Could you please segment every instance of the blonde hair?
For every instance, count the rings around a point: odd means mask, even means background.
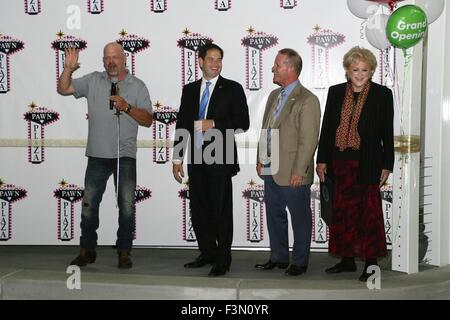
[[[343,66],[345,70],[349,69],[351,64],[352,64],[359,61],[366,62],[369,66],[371,73],[372,76],[377,66],[377,61],[375,56],[370,50],[357,46],[356,46],[352,48],[344,55],[343,62]]]

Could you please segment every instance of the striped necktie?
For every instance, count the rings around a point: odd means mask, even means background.
[[[271,116],[267,130],[267,154],[269,158],[271,155],[271,129],[275,122],[278,118],[281,111],[282,103],[286,94],[285,89],[286,88],[282,88],[276,102],[276,107],[274,111]]]

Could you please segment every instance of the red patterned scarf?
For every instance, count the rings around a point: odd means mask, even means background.
[[[353,100],[353,89],[350,81],[347,84],[344,101],[342,105],[340,123],[336,132],[336,140],[335,145],[342,151],[348,148],[355,150],[360,150],[360,137],[358,133],[357,128],[362,108],[367,98],[370,86],[370,80],[364,87],[360,93],[356,103]]]

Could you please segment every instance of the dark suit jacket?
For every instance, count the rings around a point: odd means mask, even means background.
[[[382,169],[393,170],[394,160],[393,117],[394,116],[392,91],[388,88],[372,82],[369,93],[361,113],[358,125],[358,131],[361,140],[359,165],[357,175],[358,182],[364,184],[378,184]],[[344,98],[346,87],[346,83],[342,83],[329,88],[320,137],[317,158],[317,163],[323,163],[327,164],[327,172],[331,177],[333,176],[332,163],[335,144],[336,131],[340,122],[341,110]]]
[[[219,76],[210,99],[206,119],[214,120],[216,128],[222,133],[223,140],[223,150],[222,157],[216,162],[205,167],[212,173],[223,173],[234,175],[239,171],[239,166],[237,156],[237,150],[234,138],[234,134],[227,139],[226,130],[230,129],[247,131],[249,127],[249,112],[246,97],[242,86],[236,82]],[[181,103],[177,119],[173,158],[183,160],[184,154],[186,150],[187,140],[185,136],[182,137],[179,129],[184,129],[190,132],[190,150],[192,151],[194,147],[194,121],[198,120],[200,96],[201,79],[184,86],[182,94]],[[195,170],[198,165],[194,164],[194,156],[193,152],[188,152],[188,172]],[[215,140],[209,141],[204,140],[203,150]],[[229,150],[227,150],[226,145],[228,140]],[[216,155],[213,151],[212,156]],[[234,153],[232,156],[230,152]]]

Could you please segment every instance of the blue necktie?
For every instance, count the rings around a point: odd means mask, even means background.
[[[200,101],[199,112],[199,120],[201,120],[205,119],[206,115],[206,108],[208,104],[209,98],[209,87],[212,83],[210,81],[206,81],[206,86],[204,90]],[[201,131],[195,131],[195,146],[200,149],[203,144],[203,132]]]
[[[281,111],[280,111],[282,106],[282,102],[285,96],[286,92],[285,93],[285,88],[282,88],[279,95],[277,99],[277,104],[275,109],[273,113],[272,112],[272,117],[269,123],[267,130],[267,154],[270,158],[271,154],[271,130]]]

